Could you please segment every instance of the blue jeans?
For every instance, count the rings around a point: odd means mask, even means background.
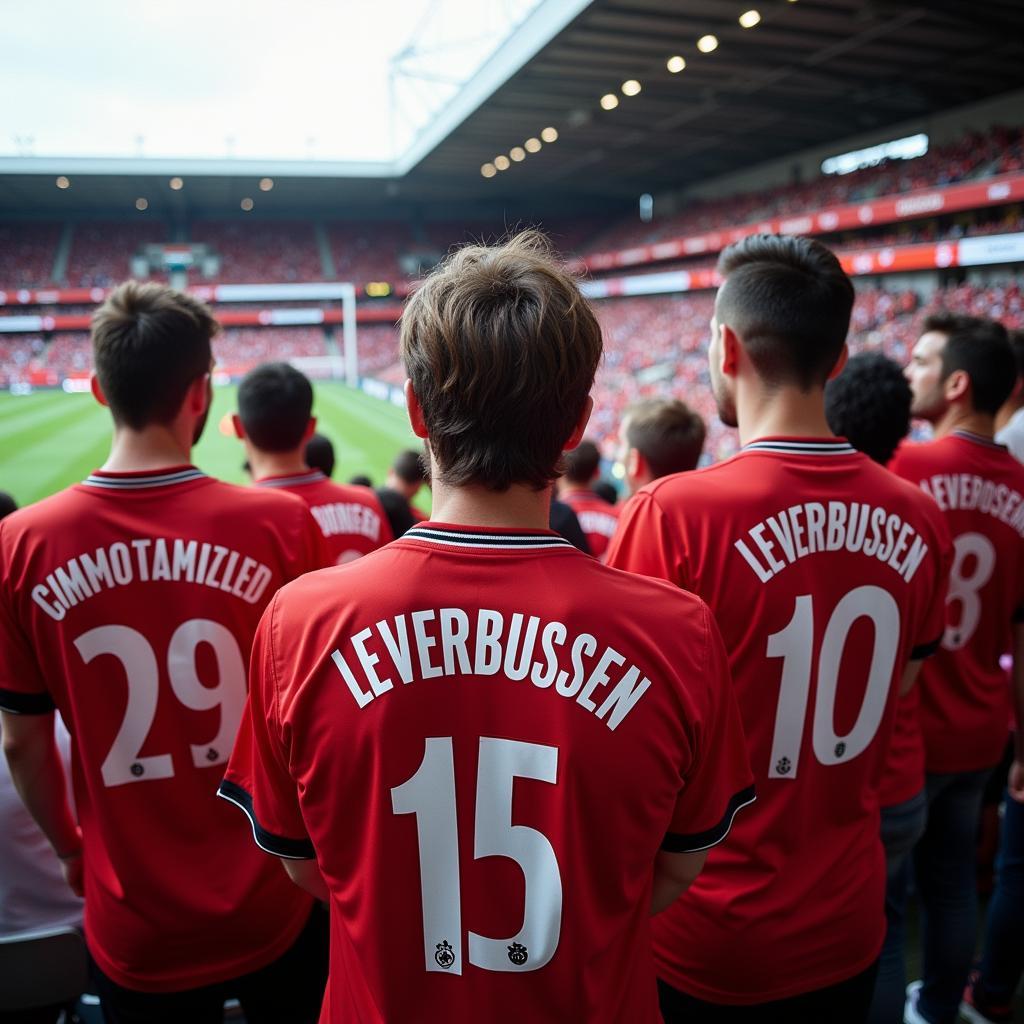
[[[991,770],[949,774],[931,774],[927,775],[928,819],[925,833],[914,852],[915,878],[922,911],[922,940],[923,944],[922,985],[918,1003],[918,1010],[930,1024],[954,1024],[973,958],[977,923],[977,900],[975,870],[975,847],[982,795]]]
[[[927,819],[927,792],[923,789],[904,803],[882,808],[880,836],[886,853],[887,873],[886,902],[887,933],[881,955],[875,989],[868,1017],[868,1024],[895,1024],[902,1021],[906,984],[904,951],[905,943],[905,920],[910,871],[910,853],[924,833]]]
[[[986,1003],[993,1006],[1009,1006],[1024,968],[1024,806],[1006,794],[1005,809],[997,865],[997,881],[987,916],[982,959],[976,988]]]

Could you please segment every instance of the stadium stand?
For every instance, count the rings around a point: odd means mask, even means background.
[[[52,283],[52,273],[57,245],[62,229],[58,224],[19,224],[0,224],[0,289],[11,289],[46,286]]]
[[[65,282],[70,287],[109,287],[131,276],[131,259],[141,245],[151,242],[161,242],[167,239],[167,226],[160,221],[147,218],[140,222],[126,223],[84,223],[74,226]]]
[[[244,222],[200,223],[193,224],[190,233],[191,241],[208,243],[221,259],[220,269],[213,279],[221,283],[248,283],[263,282],[286,283],[323,280],[326,276],[316,248],[313,225],[307,222],[278,223]]]

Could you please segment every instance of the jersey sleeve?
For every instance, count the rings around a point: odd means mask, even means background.
[[[297,787],[288,770],[287,752],[281,738],[277,694],[278,681],[274,656],[274,619],[277,612],[276,596],[264,614],[256,633],[250,666],[249,694],[239,731],[225,776],[218,790],[218,795],[240,808],[249,818],[256,844],[269,853],[289,859],[315,859],[315,852],[306,832],[298,801]]]
[[[695,751],[690,765],[683,775],[683,784],[662,849],[673,853],[696,852],[710,848],[726,838],[736,813],[755,799],[754,779],[750,766],[747,744],[722,639],[707,606],[703,606],[705,641],[705,662],[704,683],[706,711],[695,726]]]
[[[622,511],[617,528],[608,547],[605,562],[609,566],[642,575],[665,580],[688,590],[690,581],[686,557],[681,540],[665,512],[651,492],[641,491],[630,500]]]

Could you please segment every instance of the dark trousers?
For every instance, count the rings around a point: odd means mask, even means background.
[[[90,968],[105,1020],[109,1024],[222,1024],[225,1000],[235,998],[241,1003],[248,1024],[315,1024],[319,1017],[328,970],[328,918],[326,908],[317,903],[306,925],[294,944],[277,960],[259,970],[235,979],[185,991],[166,993],[144,993],[122,987],[109,978],[91,961]]]
[[[865,971],[838,984],[786,999],[753,1005],[735,1006],[708,1003],[681,992],[659,980],[658,985],[661,1011],[666,1024],[824,1024],[864,1024],[873,994],[878,966],[877,962]]]

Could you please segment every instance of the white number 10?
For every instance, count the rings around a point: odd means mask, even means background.
[[[477,776],[474,859],[503,855],[521,867],[526,887],[522,927],[513,937],[496,939],[469,932],[468,961],[483,970],[508,972],[537,970],[551,961],[559,942],[562,905],[562,887],[556,854],[547,838],[533,827],[511,824],[513,787],[516,776],[556,784],[558,748],[497,738],[481,737]],[[425,970],[460,975],[463,967],[460,875],[454,762],[451,736],[426,738],[424,757],[414,776],[391,790],[393,813],[416,815],[422,896]]]
[[[893,597],[881,587],[866,585],[850,591],[839,601],[826,626],[819,653],[812,738],[814,756],[823,765],[839,764],[857,757],[871,744],[884,714],[896,661],[900,623],[899,609]],[[767,657],[784,659],[768,778],[796,778],[811,686],[814,620],[812,595],[798,596],[791,621],[780,631],[768,637]],[[862,616],[871,620],[874,628],[874,641],[863,702],[854,725],[846,736],[836,736],[834,718],[840,665],[851,626]]]

